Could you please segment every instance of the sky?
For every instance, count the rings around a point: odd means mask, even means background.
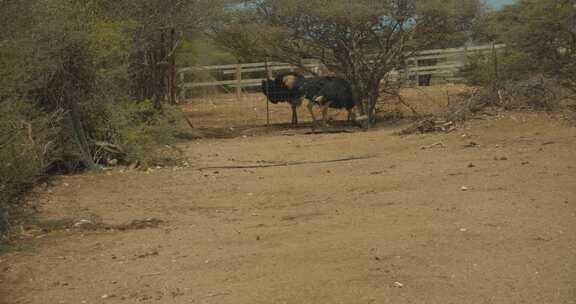
[[[514,3],[516,1],[514,0],[488,0],[487,2],[493,7],[498,9],[505,5]]]

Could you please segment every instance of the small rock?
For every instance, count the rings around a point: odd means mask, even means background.
[[[468,187],[464,186],[462,186],[461,189],[463,191],[467,191],[470,189]]]
[[[460,232],[465,232],[468,230],[465,228],[460,228],[460,230],[459,228]]]
[[[394,282],[393,285],[394,287],[399,288],[403,288],[404,286],[404,284],[399,282]]]
[[[471,162],[468,166],[468,168],[473,168],[477,166],[472,163]]]
[[[108,163],[109,166],[117,166],[118,164],[118,160],[116,159],[111,159],[113,160],[109,160]]]
[[[81,220],[75,223],[73,226],[77,228],[86,226],[93,225],[93,223],[91,221],[83,219],[84,220]]]

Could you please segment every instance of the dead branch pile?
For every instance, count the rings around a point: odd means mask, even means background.
[[[563,111],[570,103],[574,104],[575,99],[574,92],[568,87],[566,87],[564,82],[554,79],[546,78],[542,76],[536,76],[524,81],[506,84],[503,89],[499,90],[499,105],[507,110],[530,110],[553,111]]]
[[[450,132],[454,130],[458,124],[470,119],[474,116],[482,113],[489,113],[489,109],[497,105],[495,101],[499,100],[487,89],[476,89],[468,93],[462,94],[455,101],[450,104],[445,112],[435,115],[426,117],[416,122],[407,128],[401,131],[399,135],[405,135],[419,133],[444,132]]]
[[[576,97],[573,90],[567,87],[560,81],[539,76],[524,81],[505,84],[498,91],[491,88],[477,88],[468,93],[461,94],[450,104],[445,112],[435,115],[423,118],[400,132],[400,135],[405,135],[419,133],[442,132],[451,132],[459,125],[468,120],[483,115],[493,116],[495,111],[510,110],[520,110],[545,111],[559,114],[568,120],[576,121]]]

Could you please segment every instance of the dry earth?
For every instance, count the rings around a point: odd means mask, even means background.
[[[474,122],[451,134],[399,137],[392,134],[396,127],[386,127],[370,132],[312,135],[281,132],[261,136],[198,140],[182,146],[192,167],[156,169],[149,172],[115,170],[102,174],[87,174],[63,177],[41,195],[40,221],[54,225],[62,219],[100,221],[108,226],[62,229],[42,233],[27,231],[20,250],[0,254],[0,289],[5,303],[55,304],[62,303],[264,303],[439,303],[526,303],[567,304],[576,301],[576,129],[542,115],[517,113]],[[339,162],[262,168],[198,170],[207,166],[260,165],[291,161],[320,161],[364,155],[371,158]],[[158,227],[117,226],[148,218],[164,220]],[[190,115],[202,124],[200,116]]]

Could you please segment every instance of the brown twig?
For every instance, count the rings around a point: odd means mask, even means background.
[[[330,134],[349,133],[353,133],[355,132],[351,130],[341,129],[338,129],[334,130],[328,130],[312,131],[306,132],[302,134],[308,135],[323,134]]]
[[[399,92],[392,92],[387,90],[383,90],[380,92],[396,97],[400,103],[406,107],[411,110],[412,114],[415,116],[420,116],[420,114],[416,111],[414,107],[413,107],[408,103],[406,102]]]
[[[424,150],[433,148],[437,146],[444,147],[446,146],[441,142],[439,142],[426,146],[422,146],[421,149]]]
[[[184,116],[184,118],[189,126],[193,129],[195,128],[193,124],[188,117]]]
[[[420,116],[420,114],[409,104],[404,100],[400,94],[397,94],[397,99],[398,97],[399,102],[408,108],[412,111],[413,115],[418,116]]]
[[[33,133],[32,124],[25,121],[21,121],[22,124],[26,127],[28,138],[32,146],[36,146],[36,144],[33,137]]]

